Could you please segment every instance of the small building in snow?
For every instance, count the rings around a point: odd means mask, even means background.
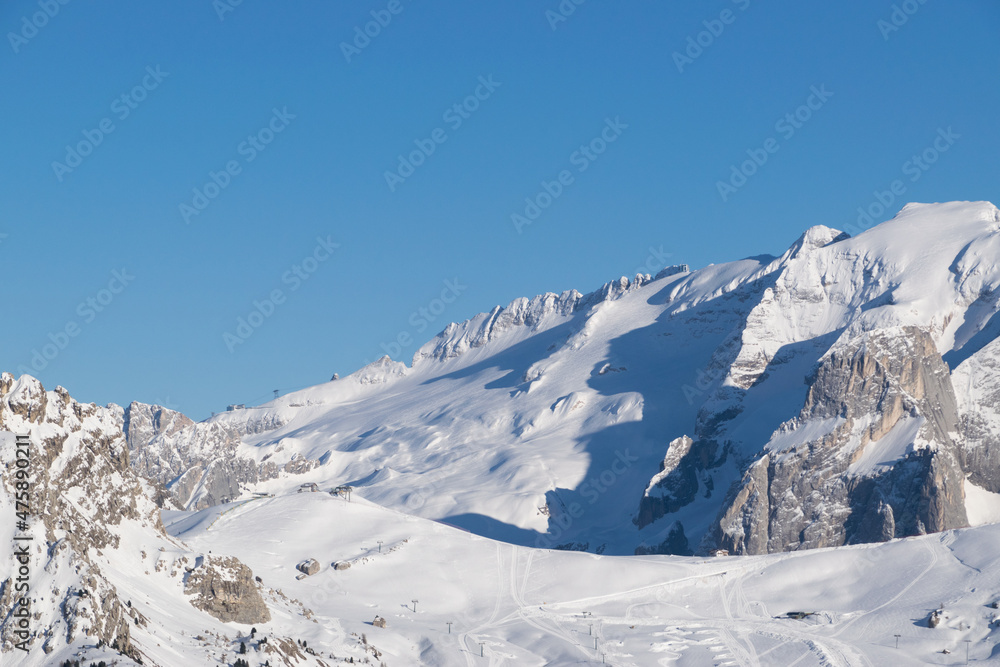
[[[320,568],[320,564],[315,558],[310,558],[298,564],[297,567],[303,574],[311,576],[319,572]]]

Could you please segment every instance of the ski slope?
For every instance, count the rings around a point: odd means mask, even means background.
[[[324,656],[346,656],[345,641],[363,633],[388,665],[579,665],[594,664],[701,667],[710,665],[878,667],[884,665],[947,665],[964,663],[965,639],[974,661],[1000,661],[998,612],[988,606],[1000,598],[1000,524],[880,544],[749,557],[689,558],[672,556],[620,557],[527,548],[491,540],[435,522],[382,508],[356,496],[350,501],[321,492],[291,494],[245,503],[221,515],[211,509],[197,513],[169,512],[163,516],[169,532],[195,549],[239,556],[268,584],[313,610],[317,622],[299,633]],[[323,565],[318,574],[299,580],[296,563],[314,557]],[[930,611],[942,607],[945,621],[933,630],[926,626]],[[385,630],[370,625],[377,614],[388,620]],[[796,611],[812,613],[801,621],[782,617]],[[349,570],[333,570],[335,561],[351,561]]]

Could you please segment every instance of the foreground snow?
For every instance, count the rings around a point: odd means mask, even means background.
[[[1000,524],[881,544],[740,558],[618,557],[528,548],[497,542],[432,521],[384,509],[355,496],[349,501],[322,492],[292,494],[189,513],[165,512],[167,531],[197,550],[237,555],[266,583],[315,611],[315,623],[306,623],[299,636],[325,660],[359,655],[356,635],[364,635],[388,665],[529,665],[594,664],[637,665],[822,665],[851,666],[963,664],[967,644],[973,660],[1000,660],[993,602],[1000,600]],[[319,573],[298,581],[296,564],[313,557],[323,565]],[[927,627],[928,613],[942,607],[944,622],[934,630]],[[389,622],[385,630],[370,625],[378,614]],[[796,611],[813,613],[800,620],[781,617]],[[349,570],[333,570],[335,561],[351,561]]]

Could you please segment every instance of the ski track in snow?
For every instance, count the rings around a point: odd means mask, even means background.
[[[683,578],[603,596],[563,601],[550,606],[550,613],[524,599],[531,582],[531,564],[536,552],[509,545],[497,545],[496,554],[497,591],[490,618],[463,634],[461,639],[467,665],[477,665],[474,655],[479,641],[486,641],[486,652],[492,665],[516,664],[503,659],[484,638],[499,628],[519,620],[568,645],[584,659],[599,660],[602,654],[614,664],[642,664],[629,661],[606,636],[608,626],[636,625],[632,615],[635,609],[649,604],[648,598],[628,604],[624,617],[593,617],[594,635],[584,634],[585,639],[597,638],[599,648],[596,652],[592,645],[581,643],[565,625],[570,619],[564,614],[555,614],[555,610],[570,607],[580,608],[625,599],[633,599],[709,577],[716,580],[715,587],[722,614],[716,619],[705,617],[684,624],[698,632],[714,634],[725,651],[716,655],[725,662],[727,654],[739,667],[759,667],[770,664],[763,658],[790,644],[802,646],[802,652],[788,665],[798,665],[812,657],[814,664],[831,667],[874,667],[864,652],[836,638],[861,619],[893,604],[907,594],[937,563],[938,557],[934,548],[924,543],[931,560],[922,572],[888,600],[840,625],[828,636],[823,635],[828,625],[797,630],[769,616],[765,602],[748,599],[744,586],[746,577],[760,568],[757,564],[729,568],[721,572]],[[755,637],[779,643],[759,652],[754,642]],[[514,612],[501,617],[504,601],[514,604]],[[582,626],[587,627],[591,621],[584,616]],[[669,658],[663,658],[659,664],[670,665]],[[673,628],[667,624],[663,629],[669,632]],[[669,614],[662,619],[669,622]],[[702,641],[695,646],[707,645]]]

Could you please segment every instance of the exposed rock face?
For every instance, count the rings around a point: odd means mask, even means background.
[[[0,378],[0,451],[5,465],[0,470],[0,506],[14,495],[14,433],[30,434],[30,520],[30,566],[33,572],[64,570],[75,574],[75,586],[43,592],[33,589],[33,636],[27,639],[29,647],[40,641],[46,653],[85,634],[135,659],[140,655],[132,642],[130,629],[137,616],[122,603],[116,589],[101,572],[100,553],[120,547],[119,527],[124,523],[137,524],[163,534],[158,511],[149,497],[151,488],[132,473],[122,430],[122,410],[116,406],[102,407],[75,402],[61,386],[47,393],[38,381],[26,375],[17,380],[5,372]],[[9,616],[13,602],[11,579],[6,580],[0,594],[0,641],[18,642],[26,638],[15,636],[15,625]]]
[[[641,499],[635,519],[647,543],[666,545],[674,523],[682,521],[701,551],[724,545],[741,554],[881,540],[965,525],[963,478],[989,491],[1000,492],[1000,275],[996,259],[1000,250],[1000,210],[988,203],[940,206],[910,204],[893,220],[854,238],[825,227],[812,227],[779,258],[765,258],[709,294],[696,281],[702,270],[673,285],[667,304],[680,300],[688,311],[717,303],[700,320],[728,328],[728,336],[685,388],[685,399],[700,407],[694,429],[670,430],[669,438],[690,432],[693,442],[678,462],[653,477]],[[696,519],[702,511],[718,512],[714,527],[703,533]],[[720,489],[723,506],[707,499],[710,481]]]
[[[670,442],[664,461],[660,464],[660,472],[652,478],[641,500],[638,518],[638,528],[642,528],[659,518],[678,509],[691,502],[699,487],[697,475],[697,466],[690,460],[693,440],[687,436],[683,436]]]
[[[966,526],[962,468],[955,436],[959,419],[948,369],[927,331],[914,327],[863,333],[836,346],[820,365],[799,417],[783,425],[757,460],[749,466],[721,512],[713,536],[716,544],[735,553],[762,553],[875,541]]]
[[[232,622],[244,624],[264,623],[270,621],[270,613],[257,587],[252,571],[236,558],[206,556],[198,566],[186,576],[184,593],[195,596],[191,601],[193,606],[206,612],[223,622]]]
[[[201,509],[229,501],[239,496],[243,486],[272,478],[283,472],[295,473],[304,472],[315,466],[316,462],[299,460],[280,465],[270,462],[258,463],[250,458],[238,456],[238,449],[244,436],[274,430],[282,425],[281,419],[274,413],[257,409],[242,410],[205,422],[195,423],[181,414],[156,406],[134,403],[126,411],[126,431],[133,466],[140,474],[166,487],[175,504],[186,509]]]
[[[154,437],[162,435],[169,436],[193,424],[193,421],[181,413],[161,406],[133,402],[125,409],[123,428],[130,450],[145,447]]]
[[[670,527],[664,540],[659,544],[650,547],[640,546],[635,549],[635,555],[669,554],[690,556],[692,553],[682,522],[676,521]]]
[[[531,298],[518,298],[506,306],[496,306],[488,313],[483,313],[461,324],[453,323],[415,353],[413,360],[414,365],[426,359],[442,360],[459,356],[471,349],[481,347],[517,327],[526,327],[533,331],[538,331],[577,311],[596,306],[603,302],[613,301],[649,282],[652,278],[647,274],[638,274],[631,280],[625,277],[607,283],[598,290],[585,295],[575,290],[569,290],[560,294],[548,293]]]

